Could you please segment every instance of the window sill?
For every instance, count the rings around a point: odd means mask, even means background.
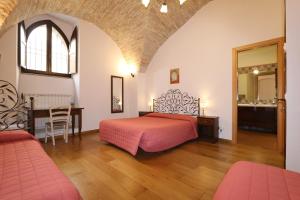
[[[68,78],[72,78],[72,75],[70,74],[63,74],[59,73],[47,72],[34,70],[26,69],[22,67],[21,68],[21,73],[27,74],[40,75],[55,77],[61,77]]]

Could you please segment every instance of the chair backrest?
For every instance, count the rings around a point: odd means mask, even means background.
[[[67,105],[69,106],[52,107],[49,109],[50,115],[50,122],[53,126],[53,123],[58,122],[64,122],[68,123],[70,118],[71,109],[71,105]]]

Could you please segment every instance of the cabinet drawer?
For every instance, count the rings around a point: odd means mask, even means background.
[[[198,124],[203,125],[214,125],[214,119],[202,118],[198,118]]]

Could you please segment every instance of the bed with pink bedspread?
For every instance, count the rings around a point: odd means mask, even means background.
[[[219,186],[217,191],[214,196],[214,200],[300,200],[300,174],[275,167],[267,165],[241,161],[233,165],[224,178],[222,182]]]
[[[133,155],[136,155],[139,147],[147,152],[157,152],[166,150],[198,137],[197,130],[197,122],[195,117],[185,115],[175,114],[151,113],[143,117],[123,119],[104,120],[100,122],[99,134],[100,140],[113,144],[127,151]]]
[[[0,199],[13,200],[79,200],[81,199],[80,195],[75,187],[68,179],[58,168],[48,156],[43,149],[38,141],[30,134],[24,131],[19,130],[17,131],[6,131],[0,132]]]

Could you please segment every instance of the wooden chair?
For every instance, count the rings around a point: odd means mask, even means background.
[[[50,115],[50,121],[45,124],[45,143],[47,143],[47,138],[49,134],[48,129],[50,129],[50,133],[52,137],[52,142],[54,147],[55,145],[55,136],[54,132],[55,128],[63,128],[64,132],[63,136],[66,143],[68,143],[69,123],[70,121],[71,105],[67,105],[69,106],[65,106],[52,108],[49,109]]]

